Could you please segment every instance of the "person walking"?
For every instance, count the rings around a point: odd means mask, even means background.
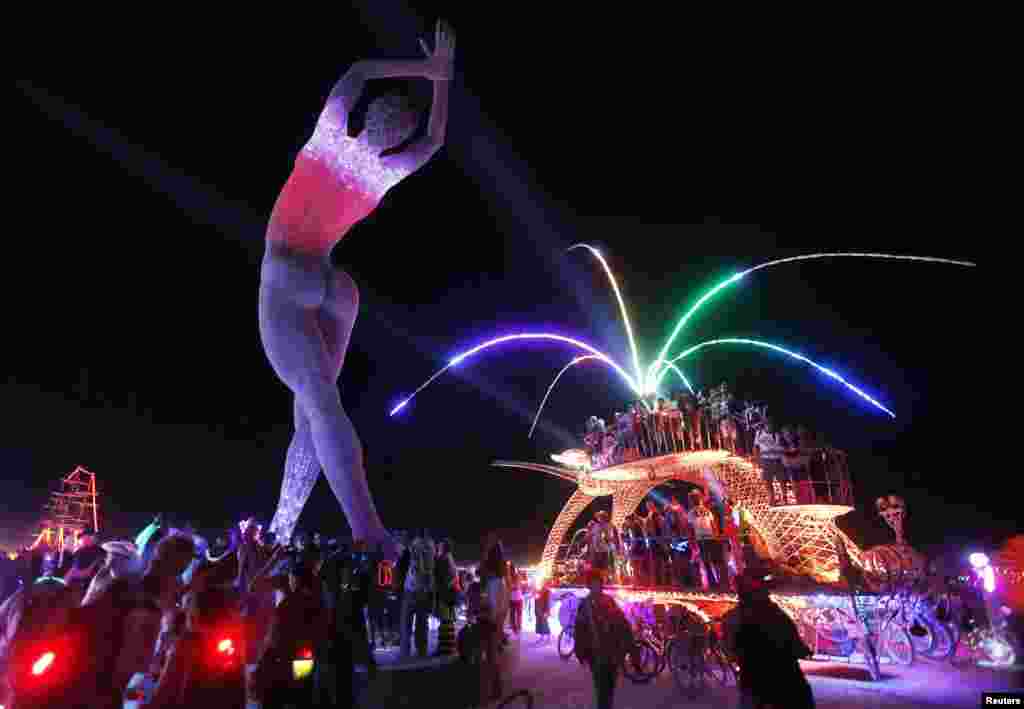
[[[794,623],[784,611],[770,599],[766,574],[749,569],[739,580],[739,604],[726,625],[729,629],[728,638],[739,662],[740,709],[773,709],[780,706],[789,709],[814,709],[815,704],[811,688],[797,660],[811,657],[812,653],[802,640]]]
[[[633,631],[623,612],[614,599],[603,592],[603,575],[598,572],[591,572],[589,579],[590,594],[581,602],[576,618],[574,652],[581,663],[587,665],[591,671],[597,709],[612,709],[615,689],[620,671],[626,656],[634,644]]]

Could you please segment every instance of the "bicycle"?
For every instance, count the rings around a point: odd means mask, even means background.
[[[709,678],[722,686],[728,685],[730,681],[738,678],[738,671],[736,662],[722,646],[711,624],[691,621],[687,626],[681,628],[669,643],[667,654],[674,680],[679,689],[693,696],[706,689]]]
[[[574,654],[575,641],[574,636],[576,614],[578,610],[579,601],[573,593],[565,593],[559,597],[560,606],[559,613],[559,620],[562,627],[557,642],[558,657],[564,661],[568,661]]]
[[[656,625],[649,622],[645,616],[644,611],[650,608],[650,604],[636,604],[630,611],[628,618],[634,631],[634,646],[624,659],[623,674],[634,683],[647,683],[663,671],[667,663],[666,652],[668,640]]]

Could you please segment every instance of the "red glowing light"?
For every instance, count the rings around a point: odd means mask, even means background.
[[[218,643],[217,648],[218,652],[231,656],[235,654],[235,649],[233,643],[231,639],[223,639]]]
[[[300,651],[299,655],[300,659],[313,659],[313,653],[312,649],[305,648]]]
[[[32,675],[39,676],[46,672],[54,663],[56,656],[54,652],[49,651],[40,656],[32,666]]]

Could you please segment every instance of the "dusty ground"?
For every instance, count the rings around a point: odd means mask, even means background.
[[[863,665],[834,662],[803,662],[819,708],[929,707],[977,708],[983,691],[1019,691],[1024,679],[1021,669],[997,671],[987,669],[957,670],[946,664],[922,661],[909,668],[884,665],[882,681],[871,682]],[[535,647],[536,636],[527,632],[510,647],[511,669],[505,685],[507,693],[524,688],[534,694],[536,709],[588,709],[594,705],[589,674],[577,661],[560,661],[553,645]],[[437,661],[413,661],[418,670],[384,669],[370,706],[445,707],[445,697],[454,698],[456,693],[451,685],[458,676],[451,667],[439,667]],[[658,709],[670,707],[712,707],[719,709],[737,706],[738,696],[736,687],[713,687],[703,696],[692,699],[681,694],[667,671],[646,685],[637,685],[625,679],[620,680],[615,704],[618,709]],[[386,655],[381,655],[382,662],[394,661]],[[526,706],[521,701],[513,707]]]

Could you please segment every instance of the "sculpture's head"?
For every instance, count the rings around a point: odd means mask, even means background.
[[[410,138],[417,128],[419,117],[416,107],[409,98],[400,94],[390,93],[373,100],[368,107],[365,122],[365,127],[362,137],[373,150],[382,151],[398,146]]]

